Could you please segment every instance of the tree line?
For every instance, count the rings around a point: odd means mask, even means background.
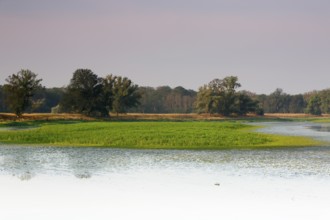
[[[146,113],[190,113],[194,112],[194,104],[196,97],[197,92],[192,90],[188,90],[180,86],[178,87],[172,88],[168,86],[162,86],[157,88],[147,87],[139,87],[137,91],[141,94],[140,103],[137,107],[130,109],[129,112]]]
[[[278,88],[274,92],[269,95],[253,95],[259,102],[260,106],[264,109],[265,112],[270,113],[304,113],[316,115],[326,114],[330,114],[330,89],[326,89],[319,91],[314,91],[302,94],[292,95],[287,94],[283,90]]]
[[[20,70],[17,74],[13,74],[6,79],[7,84],[2,86],[0,95],[2,96],[1,100],[2,110],[8,110],[14,112],[18,117],[24,112],[40,112],[47,111],[50,107],[52,112],[57,113],[67,112],[70,113],[79,113],[91,116],[96,116],[105,117],[109,116],[109,112],[113,111],[117,113],[126,112],[129,108],[137,106],[139,103],[140,95],[137,91],[138,87],[129,79],[125,77],[117,76],[110,74],[103,78],[99,77],[89,69],[77,69],[74,73],[67,87],[59,89],[46,89],[41,84],[42,79],[38,79],[36,74],[29,70]]]
[[[43,113],[47,112],[60,113],[80,113],[91,116],[108,117],[111,112],[116,114],[129,112],[144,113],[202,113],[228,115],[244,115],[248,113],[254,113],[260,115],[264,113],[307,113],[318,115],[325,113],[330,113],[330,89],[319,91],[315,91],[303,94],[293,95],[287,94],[281,89],[277,89],[272,93],[268,95],[262,94],[257,94],[247,91],[238,91],[241,86],[236,76],[229,76],[222,79],[215,79],[200,87],[198,91],[188,90],[180,86],[173,88],[167,86],[163,86],[155,88],[149,87],[141,87],[135,84],[129,78],[110,74],[104,77],[100,77],[88,69],[77,69],[73,74],[68,86],[61,88],[46,88],[41,85],[42,79],[38,79],[38,75],[29,70],[22,70],[15,74],[10,75],[6,80],[6,84],[0,86],[0,112],[13,112],[19,116],[24,112],[38,112]]]

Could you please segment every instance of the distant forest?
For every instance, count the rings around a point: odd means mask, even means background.
[[[140,103],[137,107],[133,107],[126,112],[143,113],[190,113],[194,112],[194,104],[196,97],[197,92],[192,90],[187,90],[181,87],[172,88],[168,86],[162,86],[157,88],[147,87],[138,87],[138,92],[141,94]],[[66,88],[45,88],[45,89],[37,91],[35,95],[32,99],[32,105],[25,112],[32,113],[51,113],[53,108],[57,106],[61,101],[66,91]],[[0,85],[0,112],[11,112],[11,110],[5,105],[4,101],[4,97],[3,86]]]
[[[178,87],[172,88],[168,86],[161,86],[156,88],[150,87],[139,87],[138,90],[141,94],[140,105],[129,109],[128,112],[135,113],[193,113],[197,112],[194,106],[195,100],[196,102],[197,91],[186,89],[180,86]],[[282,89],[278,89],[269,95],[261,94],[256,94],[251,92],[245,91],[244,92],[259,102],[260,107],[264,110],[265,113],[307,113],[307,106],[312,97],[318,96],[320,100],[321,113],[326,114],[330,114],[330,89],[327,89],[319,91],[314,91],[302,94],[292,95],[285,93]],[[53,107],[55,107],[60,103],[66,88],[44,88],[46,89],[38,92],[37,93],[34,98],[34,104],[28,110],[29,113],[50,113]],[[3,96],[2,87],[0,84],[0,112],[9,112],[3,102]]]
[[[139,95],[134,98],[138,99],[138,103],[132,104],[129,108],[117,110],[117,112],[152,113],[188,113],[201,112],[198,106],[200,97],[204,89],[206,91],[206,87],[210,88],[210,84],[202,87],[197,91],[186,89],[180,86],[173,88],[166,86],[161,86],[156,88],[150,87],[138,86],[133,84],[129,79],[120,77],[115,77],[111,75],[107,79],[113,89],[114,87],[111,83],[121,80],[126,80],[130,83],[130,87],[134,85],[134,93]],[[243,95],[255,104],[265,113],[295,113],[328,114],[330,113],[330,89],[318,91],[314,91],[302,94],[293,95],[285,93],[282,89],[276,89],[272,94],[258,94],[248,91],[238,91],[237,94]],[[60,88],[47,88],[37,89],[31,97],[31,104],[23,111],[30,113],[44,113],[70,112],[74,111],[67,108],[61,110],[60,105],[64,103],[69,89],[73,90],[73,78],[68,87]],[[13,112],[6,103],[5,85],[0,85],[0,112]],[[95,86],[100,84],[100,80],[94,73],[96,81],[92,88],[96,88]],[[214,112],[202,109],[202,113],[212,113]],[[112,90],[111,97],[114,97],[114,90]],[[207,89],[210,95],[213,91]],[[109,111],[113,110],[116,107],[111,107]],[[224,83],[220,79],[219,84]],[[213,81],[213,86],[217,81]],[[211,101],[205,105],[210,105]],[[115,102],[114,98],[111,103]],[[219,87],[221,92],[221,87]]]

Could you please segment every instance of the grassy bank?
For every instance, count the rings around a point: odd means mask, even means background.
[[[76,120],[93,121],[97,120],[114,121],[225,121],[232,120],[261,121],[271,121],[275,120],[284,121],[315,121],[330,121],[330,115],[316,116],[305,114],[290,114],[268,113],[263,116],[250,115],[242,116],[225,117],[221,115],[213,114],[198,114],[194,113],[186,114],[145,114],[141,113],[115,114],[111,114],[111,118],[101,118],[97,119],[80,114],[70,114],[64,113],[60,114],[42,113],[24,114],[19,118],[11,113],[0,113],[0,122],[23,121],[28,121],[43,120],[47,121],[58,120]]]
[[[86,146],[109,147],[149,149],[247,149],[264,148],[291,147],[312,146],[320,144],[316,141],[300,137],[290,137],[273,135],[261,134],[253,132],[255,127],[237,122],[233,121],[224,121],[220,122],[210,121],[162,122],[148,122],[144,121],[136,122],[115,122],[89,121],[28,121],[26,122],[7,122],[1,124],[0,135],[0,143],[37,145],[48,146]],[[7,130],[8,128],[15,130]]]

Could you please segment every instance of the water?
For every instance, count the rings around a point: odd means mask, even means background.
[[[302,136],[309,137],[323,141],[330,142],[330,124],[328,123],[324,123],[302,122],[263,122],[261,123],[251,123],[251,124],[264,126],[263,127],[263,128],[257,130],[257,131],[266,133],[277,134],[285,135],[298,136]]]
[[[103,177],[118,173],[157,172],[179,172],[184,174],[188,172],[196,172],[213,175],[242,176],[275,177],[292,178],[305,177],[326,178],[330,178],[330,147],[318,147],[271,150],[235,150],[213,151],[186,151],[164,150],[131,150],[100,148],[72,148],[38,147],[1,146],[0,151],[0,175],[14,176],[20,179],[29,179],[40,176],[63,176],[81,178]]]
[[[330,146],[269,150],[236,150],[214,151],[139,150],[92,148],[63,148],[41,147],[0,146],[0,219],[207,219],[330,219],[330,212],[328,208],[330,201]],[[304,123],[264,123],[265,127],[259,131],[264,132],[308,136],[328,141],[329,135],[327,125]]]
[[[313,125],[309,127],[311,128],[310,129],[317,131],[324,132],[330,132],[330,125]]]

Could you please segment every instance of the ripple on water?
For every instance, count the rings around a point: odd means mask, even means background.
[[[330,147],[269,150],[241,150],[205,151],[146,150],[109,149],[99,148],[74,148],[26,147],[0,146],[0,163],[1,165],[0,174],[9,174],[19,176],[23,179],[29,179],[39,175],[65,175],[74,176],[81,179],[87,179],[96,176],[105,176],[115,174],[122,174],[134,172],[146,172],[144,171],[179,173],[199,172],[213,175],[248,176],[263,176],[274,177],[279,176],[287,178],[310,176],[325,178],[330,178]]]

